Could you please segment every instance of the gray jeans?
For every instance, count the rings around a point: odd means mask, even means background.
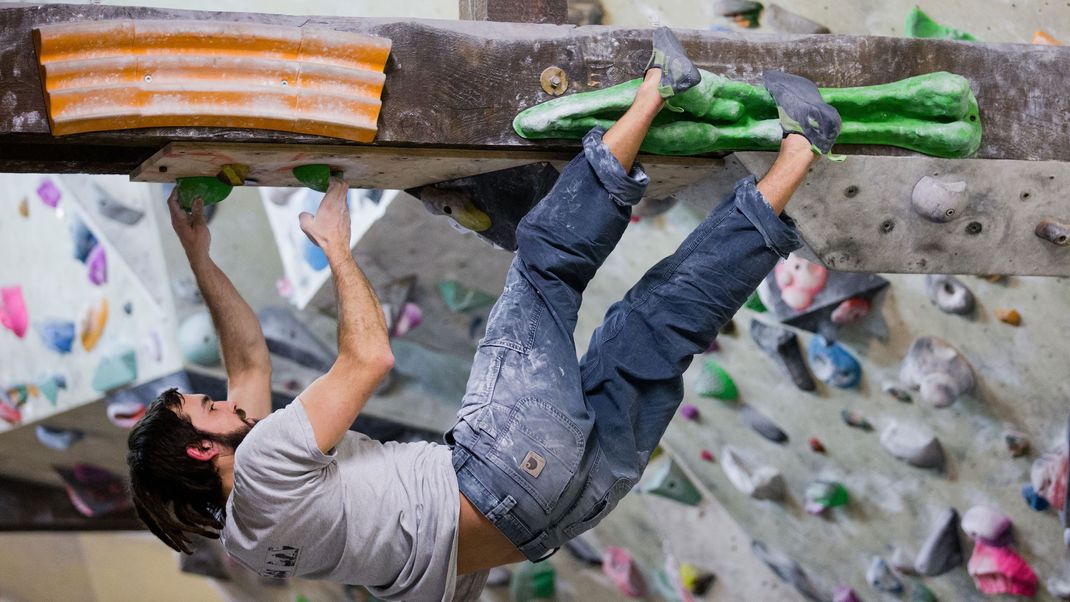
[[[582,293],[628,226],[632,206],[640,200],[649,179],[638,165],[627,174],[602,141],[603,130],[596,128],[583,139],[584,152],[567,165],[551,192],[535,206],[517,227],[518,249],[503,292],[490,314],[486,335],[480,343],[457,422],[445,439],[453,446],[453,463],[461,492],[531,561],[544,558],[566,541],[595,526],[636,483],[683,397],[682,375],[696,354],[706,350],[722,325],[730,319],[779,259],[801,246],[791,218],[778,218],[756,189],[753,176],[738,182],[733,195],[713,210],[672,255],[652,267],[624,298],[611,306],[583,358],[577,362],[574,331]]]

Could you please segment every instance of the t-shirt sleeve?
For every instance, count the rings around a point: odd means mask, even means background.
[[[325,455],[318,447],[312,427],[300,398],[296,398],[293,402],[263,419],[256,425],[238,448],[236,462],[241,469],[250,473],[278,479],[298,478],[311,472],[318,472],[335,461],[335,449]]]

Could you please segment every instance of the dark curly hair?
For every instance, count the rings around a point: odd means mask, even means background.
[[[163,392],[148,408],[144,416],[134,427],[129,436],[127,461],[130,472],[130,485],[133,502],[138,516],[155,535],[176,551],[191,554],[189,534],[217,539],[225,521],[225,502],[222,481],[212,463],[195,459],[187,455],[187,447],[206,439],[223,442],[228,438],[200,431],[194,427],[190,419],[181,412],[183,397],[175,387]]]

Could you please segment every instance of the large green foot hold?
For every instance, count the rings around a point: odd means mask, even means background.
[[[842,116],[842,127],[836,144],[871,144],[893,146],[943,158],[961,158],[971,156],[980,146],[982,130],[977,104],[968,80],[956,74],[937,72],[879,85],[848,88],[821,88],[821,97]],[[764,88],[701,71],[702,78],[698,85],[674,97],[673,102],[683,113],[662,112],[655,119],[641,148],[645,152],[666,155],[691,155],[718,152],[778,149],[782,135],[776,104]],[[636,79],[610,88],[560,97],[525,110],[514,119],[514,128],[520,136],[531,139],[552,138],[579,139],[594,126],[610,127],[630,106],[641,80]]]
[[[201,199],[206,206],[220,202],[228,197],[233,187],[214,177],[185,177],[175,179],[178,190],[178,199],[181,206],[188,211],[192,208],[193,202],[197,199]]]
[[[966,41],[974,41],[978,39],[967,32],[941,25],[933,20],[918,8],[914,7],[908,15],[906,21],[905,30],[907,37],[942,39]]]

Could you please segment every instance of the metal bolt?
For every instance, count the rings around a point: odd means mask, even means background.
[[[152,76],[148,74],[147,73],[144,77],[144,81],[147,82],[147,83],[152,81]]]
[[[1026,192],[1021,193],[1020,198],[1021,200],[1026,201],[1024,200],[1029,200],[1031,196],[1030,192],[1026,191]]]
[[[163,165],[159,166],[158,171],[161,173],[165,173],[168,171],[168,167],[166,166],[161,166]]]
[[[983,228],[982,224],[978,222],[970,222],[966,227],[966,233],[970,235],[974,235],[978,234],[982,232]]]
[[[555,76],[550,79],[550,81],[552,86],[556,88],[556,87],[560,86],[561,82],[561,78],[559,76]]]
[[[895,221],[890,219],[881,223],[880,228],[883,233],[889,233],[894,230],[895,226]]]
[[[288,84],[287,80],[282,80],[281,83],[282,86],[287,86]]]
[[[844,195],[848,198],[853,198],[858,194],[859,190],[858,186],[854,185],[849,185],[844,191]]]

